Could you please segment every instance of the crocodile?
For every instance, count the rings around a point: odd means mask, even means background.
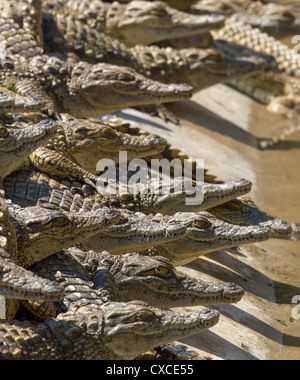
[[[57,176],[52,176],[32,170],[21,170],[15,172],[6,178],[3,185],[6,193],[6,198],[21,207],[36,206],[48,208],[59,211],[70,211],[79,212],[92,211],[106,207],[129,210],[133,212],[141,212],[147,214],[154,214],[158,213],[167,215],[171,215],[176,212],[185,211],[202,211],[226,202],[246,194],[251,190],[252,186],[251,182],[243,179],[223,184],[212,184],[200,182],[193,184],[198,186],[201,198],[197,204],[193,205],[186,204],[186,199],[190,197],[188,192],[184,191],[185,179],[180,177],[175,180],[157,182],[156,187],[148,192],[141,188],[141,192],[136,194],[129,192],[129,189],[117,189],[116,193],[99,194],[92,188],[77,181],[73,181],[65,177]],[[180,190],[175,189],[180,184]]]
[[[119,298],[123,301],[128,301],[141,300],[155,307],[162,308],[170,308],[188,306],[202,306],[233,303],[239,302],[242,298],[244,294],[244,290],[239,286],[233,283],[228,283],[224,284],[216,282],[207,282],[199,279],[195,279],[174,268],[170,261],[163,257],[150,257],[135,254],[113,255],[105,252],[103,263],[108,266],[117,284]],[[134,289],[138,289],[137,295]],[[77,258],[78,253],[75,251]],[[94,279],[97,278],[94,274]]]
[[[168,144],[166,148],[160,153],[144,158],[147,162],[150,168],[151,166],[152,159],[161,160],[165,159],[169,162],[177,162],[182,166],[181,176],[190,178],[195,181],[198,181],[197,171],[199,174],[199,169],[204,175],[204,182],[208,183],[217,184],[221,184],[225,182],[223,181],[208,171],[208,169],[199,167],[197,160],[193,159],[176,148]],[[114,116],[110,116],[106,115],[104,118],[111,123],[115,129],[123,133],[129,134],[132,136],[144,136],[146,132],[141,130],[137,127],[133,127],[129,124],[124,123],[120,122],[119,118]],[[185,160],[188,160],[191,166],[187,169],[185,165]],[[171,169],[171,178],[174,178],[174,174]],[[176,172],[179,173],[178,168],[179,164],[176,167]]]
[[[17,240],[14,227],[10,220],[10,216],[6,205],[3,190],[0,193],[0,224],[1,228],[0,245],[0,295],[12,299],[35,299],[52,301],[58,301],[64,294],[64,289],[57,283],[44,279],[21,267],[16,264],[17,248]],[[14,301],[8,301],[12,304]]]
[[[119,131],[117,128],[127,127],[128,123],[119,118],[114,121],[109,120],[106,122],[95,118],[83,119],[78,119],[68,114],[60,114],[60,119],[57,123],[58,127],[55,135],[48,140],[44,147],[50,150],[55,151],[87,171],[91,173],[96,174],[97,163],[102,159],[111,159],[118,165],[120,151],[126,151],[128,159],[143,158],[161,153],[167,147],[167,140],[159,136],[144,132],[139,133],[139,135],[133,135],[129,133]],[[37,113],[33,115],[19,115],[17,120],[19,124],[26,126],[31,123],[39,121],[43,116]]]
[[[263,71],[267,65],[272,65],[273,59],[261,53],[257,53],[250,49],[225,42],[215,48],[201,49],[192,48],[178,50],[170,48],[161,48],[155,45],[150,46],[140,45],[129,47],[123,43],[93,29],[68,16],[48,14],[43,18],[45,49],[48,54],[54,53],[69,57],[69,61],[75,62],[81,59],[92,64],[99,62],[128,66],[145,76],[166,83],[186,83],[194,88],[194,92],[221,82],[226,82],[232,79],[245,76],[251,73]]]
[[[80,241],[108,228],[111,224],[120,222],[121,216],[117,210],[112,210],[107,208],[99,209],[95,212],[77,213],[57,211],[36,207],[20,208],[8,202],[8,208],[16,233],[18,249],[15,256],[15,260],[17,264],[25,268],[44,258],[57,252],[64,248],[67,248]]]
[[[214,303],[238,302],[243,295],[243,290],[233,284],[205,283],[201,281],[197,281],[176,271],[165,259],[141,257],[137,255],[125,255],[118,258],[106,252],[99,254],[71,249],[66,252],[62,252],[52,256],[32,266],[31,270],[46,278],[56,279],[65,289],[65,295],[62,301],[53,305],[53,311],[49,306],[38,302],[24,303],[25,308],[44,321],[41,326],[50,322],[52,327],[54,322],[64,319],[65,315],[73,315],[76,320],[83,310],[89,314],[99,311],[105,305],[110,305],[113,301],[118,307],[118,313],[122,312],[123,305],[131,305],[131,310],[139,310],[140,305],[154,310],[152,306],[140,301],[124,301],[132,298],[132,286],[136,287],[137,281],[142,281],[143,275],[148,278],[144,285],[148,289],[147,295],[141,294],[141,299],[147,298],[157,305],[162,305],[165,310],[167,306],[163,301],[163,297],[170,298],[170,305],[204,305]],[[204,323],[200,331],[213,326],[218,320],[218,313],[209,311],[206,309],[200,312]],[[62,351],[58,353],[56,359],[70,358],[72,351],[71,345],[64,343]],[[40,339],[30,344],[39,352],[43,346]],[[0,350],[0,357],[4,359],[18,358],[18,355],[7,356],[2,357],[6,340]],[[93,358],[90,353],[83,359],[107,359],[112,357],[103,357],[102,353]],[[145,351],[155,347],[151,345],[139,349],[134,356],[140,355]],[[161,292],[161,282],[169,283],[167,292]],[[26,346],[19,346],[23,356],[27,353]],[[205,314],[210,314],[209,319],[213,323],[205,323]],[[25,323],[25,328],[33,317],[28,316]],[[19,320],[24,320],[24,313],[18,313]],[[129,359],[128,353],[117,358]],[[12,321],[11,325],[23,323],[19,321]],[[167,342],[163,340],[157,341],[156,345]],[[172,291],[176,293],[176,297],[169,295]],[[37,330],[37,335],[41,337],[41,330]],[[89,350],[95,353],[96,348]],[[158,292],[158,300],[154,298]],[[102,344],[99,341],[97,347]],[[154,268],[155,274],[151,273]]]
[[[268,75],[275,89],[281,89],[281,94],[289,89],[289,97],[284,99],[278,98],[276,103],[269,108],[274,109],[278,103],[286,110],[292,102],[298,103],[295,93],[299,87],[294,77],[299,75],[300,62],[298,54],[279,41],[265,33],[240,21],[234,16],[229,17],[223,28],[211,32],[211,39],[209,39],[209,47],[202,49],[193,48],[183,49],[162,48],[157,46],[150,46],[138,45],[130,48],[74,20],[70,17],[47,15],[47,19],[44,23],[44,38],[49,51],[63,53],[68,52],[92,63],[100,61],[116,64],[127,64],[142,74],[163,82],[180,80],[193,86],[195,92],[217,83],[227,83],[240,90],[246,89],[247,93],[253,88],[251,84],[252,78],[259,78],[253,84],[259,84],[263,91],[258,91],[254,86],[253,96],[259,96],[264,93],[264,88],[268,86]],[[277,79],[272,75],[276,71],[283,74],[282,78]],[[288,81],[289,86],[285,85]]]
[[[273,57],[276,63],[277,64],[270,69],[275,70],[297,77],[300,77],[300,61],[299,54],[280,41],[271,36],[266,33],[262,33],[258,28],[254,28],[237,19],[237,16],[232,16],[227,19],[223,28],[212,32],[213,40],[224,40],[239,45],[245,46],[257,52],[261,52],[269,55]]]
[[[163,344],[196,334],[215,325],[219,319],[219,313],[206,309],[197,311],[182,313],[171,310],[163,310],[152,307],[140,301],[125,302],[108,302],[98,306],[82,306],[75,310],[60,314],[57,318],[51,318],[43,323],[37,324],[16,321],[0,323],[0,359],[5,360],[52,360],[114,360],[119,359],[133,360],[144,352]]]
[[[257,75],[249,75],[249,77],[239,80],[233,80],[229,85],[250,97],[258,102],[266,105],[266,109],[270,112],[282,116],[287,119],[298,121],[300,116],[299,110],[300,98],[300,78],[289,75],[285,73],[264,72]],[[274,138],[275,142],[280,139],[285,139],[285,132],[281,138],[281,135],[278,139]],[[293,130],[289,131],[286,132],[292,134]],[[294,127],[298,130],[298,125]]]
[[[30,269],[33,273],[49,280],[59,282],[65,289],[65,294],[63,299],[55,304],[32,301],[23,303],[23,307],[41,321],[51,317],[55,317],[61,313],[75,309],[81,304],[102,304],[106,297],[114,301],[128,302],[138,300],[145,302],[154,307],[165,309],[169,308],[189,306],[203,306],[220,304],[235,303],[241,301],[245,291],[240,287],[232,283],[207,282],[199,279],[195,279],[175,269],[169,261],[162,257],[148,257],[135,254],[112,255],[108,252],[96,253],[92,251],[84,252],[75,247],[52,256],[33,265]],[[18,319],[22,318],[22,313],[18,312]]]
[[[32,35],[28,35],[22,26],[22,22],[11,17],[4,12],[0,21],[0,35],[4,43],[6,56],[5,62],[0,73],[0,87],[6,88],[13,93],[26,97],[37,99],[44,104],[44,109],[49,115],[58,117],[59,112],[66,112],[82,118],[103,115],[130,106],[176,101],[192,97],[192,88],[185,84],[165,84],[147,78],[130,68],[100,63],[93,65],[86,62],[71,63],[53,56],[47,56]],[[10,0],[5,2],[6,6],[14,6],[14,2]]]
[[[83,62],[73,64],[56,58],[43,55],[34,57],[29,64],[15,64],[15,69],[3,70],[0,74],[1,85],[24,96],[39,97],[46,102],[45,109],[49,115],[55,115],[59,112],[66,112],[80,118],[104,115],[126,107],[139,105],[177,101],[187,99],[192,96],[192,88],[186,84],[164,84],[147,78],[130,68],[120,66],[101,63],[93,65]]]
[[[17,123],[14,125],[9,125],[4,123],[0,124],[0,176],[2,179],[24,164],[27,158],[38,148],[56,134],[57,126],[54,120],[45,119],[27,128],[20,128]]]
[[[80,1],[72,1],[68,0],[56,2],[51,0],[42,2],[42,10],[45,14],[49,13],[58,15],[70,15],[75,19],[86,25],[123,42],[127,45],[133,46],[140,43],[147,45],[169,38],[175,38],[181,36],[187,36],[204,33],[212,29],[216,29],[224,25],[225,17],[219,14],[201,15],[194,15],[182,12],[171,7],[166,3],[159,1],[152,2],[140,1],[132,1],[127,4],[122,4],[115,2],[112,4],[98,0],[90,1],[86,0]]]
[[[272,2],[241,0],[216,0],[203,0],[192,6],[190,12],[194,14],[198,14],[202,15],[207,13],[210,14],[211,12],[229,16],[234,14],[239,20],[251,25],[253,27],[259,28],[262,31],[272,35],[277,38],[294,35],[299,31],[300,25],[300,9],[296,5]]]
[[[145,225],[140,229],[141,223],[139,223],[139,235],[135,236],[136,230],[132,232],[126,231],[127,239],[116,226],[112,226],[104,232],[85,241],[81,241],[79,245],[81,249],[87,251],[92,250],[96,252],[108,251],[113,254],[131,253],[130,252],[153,256],[160,256],[168,258],[174,266],[184,265],[205,254],[220,249],[231,248],[236,246],[258,242],[267,240],[271,238],[271,230],[269,227],[257,225],[243,226],[232,224],[218,219],[208,212],[201,212],[197,213],[177,213],[172,216],[164,216],[158,215],[151,218],[153,222],[156,218],[160,225],[164,219],[171,227],[172,224],[185,226],[185,232],[182,236],[178,235],[171,242],[164,241],[162,246],[158,241],[155,247],[150,238],[146,238],[149,231]],[[145,235],[142,239],[147,240],[148,248],[144,249],[140,237],[142,228]]]
[[[63,154],[44,146],[50,138],[55,136],[57,132],[58,126],[53,120],[45,118],[41,116],[37,124],[22,123],[14,117],[5,117],[5,122],[0,127],[0,152],[1,156],[0,175],[3,178],[11,173],[15,170],[23,168],[33,167],[50,174],[60,174],[69,175],[73,178],[83,181],[95,187],[98,177],[85,170],[68,158],[65,158]]]
[[[246,226],[252,225],[256,225],[265,226],[271,229],[271,234],[272,238],[293,239],[293,235],[297,233],[293,228],[293,224],[290,224],[283,220],[275,218],[260,210],[255,204],[252,200],[245,198],[236,199],[226,203],[221,206],[212,207],[209,211],[211,213],[221,220],[223,220],[233,224]]]

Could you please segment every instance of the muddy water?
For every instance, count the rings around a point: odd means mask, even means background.
[[[255,199],[259,206],[271,214],[278,216],[292,223],[300,220],[300,132],[292,134],[286,141],[281,142],[270,149],[259,153],[257,161],[257,188],[255,194]],[[272,276],[277,318],[281,322],[282,344],[279,355],[283,359],[300,359],[300,320],[294,320],[291,315],[291,309],[295,306],[291,304],[293,297],[300,294],[300,242],[280,241],[271,240],[263,245],[271,252],[269,263]],[[257,104],[252,103],[252,115],[250,123],[250,130],[255,134],[265,133],[269,136],[278,130],[278,126],[286,126],[286,121],[278,119],[274,123],[274,118],[263,112]]]

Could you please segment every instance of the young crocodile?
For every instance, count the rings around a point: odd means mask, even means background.
[[[0,192],[0,225],[1,229],[0,244],[0,295],[7,298],[7,319],[11,318],[16,310],[17,306],[13,299],[34,299],[52,301],[57,301],[64,295],[64,289],[57,283],[44,279],[17,265],[17,249],[18,251],[16,233],[13,225],[11,222],[9,213],[6,205],[3,191]]]
[[[16,231],[18,249],[16,253],[16,262],[23,267],[27,267],[38,261],[63,249],[71,246],[83,239],[87,239],[93,235],[109,227],[111,224],[118,223],[121,217],[120,213],[115,210],[111,210],[107,208],[99,209],[95,212],[79,213],[53,211],[37,207],[20,208],[15,205],[8,203],[11,220]]]
[[[53,121],[49,119],[45,119],[36,124],[31,125],[26,128],[20,128],[18,124],[12,125],[1,123],[0,126],[0,176],[2,179],[20,167],[33,152],[53,136],[56,132],[57,128],[57,124]]]
[[[49,319],[48,312],[41,316],[42,305],[35,311],[35,304],[27,305],[40,316],[46,319],[44,323],[36,325],[29,322],[3,322],[0,326],[0,359],[25,359],[29,358],[64,359],[71,358],[82,359],[132,359],[159,344],[165,344],[182,336],[182,330],[191,322],[187,313],[182,314],[182,318],[186,318],[181,328],[173,326],[173,333],[169,330],[167,321],[170,310],[155,309],[143,302],[135,301],[125,303],[119,295],[118,287],[122,287],[120,294],[125,298],[131,298],[127,293],[136,282],[134,278],[138,271],[134,274],[127,273],[126,268],[133,268],[129,263],[135,257],[135,265],[142,269],[150,270],[155,267],[157,275],[151,276],[165,282],[170,282],[170,264],[159,258],[147,258],[148,265],[143,258],[127,254],[123,259],[115,261],[107,252],[97,256],[94,252],[84,253],[77,250],[72,253],[61,253],[53,256],[53,260],[49,258],[42,263],[34,265],[32,269],[43,275],[52,279],[56,278],[65,288],[65,295],[62,302],[56,305],[53,317]],[[179,276],[176,287],[181,288],[180,283],[188,282],[183,286],[191,296],[187,297],[185,293],[177,294],[175,304],[183,303],[194,304],[198,294],[200,304],[204,294],[211,293],[224,299],[229,295],[229,299],[234,302],[241,298],[243,294],[242,289],[233,285],[215,284],[216,288],[210,288],[213,284],[197,282],[194,291],[189,287],[194,281],[173,272],[174,279]],[[198,320],[195,332],[199,332],[211,327],[218,322],[218,313],[205,309],[192,316]],[[149,287],[150,297],[141,295],[141,298],[149,298],[155,303],[161,304],[161,300],[154,301],[154,297],[160,286],[154,284],[154,290]],[[146,324],[151,327],[151,335],[141,344],[139,334],[148,336]],[[109,325],[113,330],[107,329],[105,314],[106,309],[112,313]],[[29,335],[31,339],[15,339],[15,333]],[[134,348],[129,350],[125,348],[132,339],[137,341]],[[164,325],[164,333],[155,334],[156,329],[160,330],[160,324]],[[134,334],[130,333],[131,322],[135,327]],[[84,349],[80,350],[78,346],[84,342]],[[62,326],[66,327],[65,332],[61,330]],[[121,328],[119,338],[115,340],[119,332]],[[70,329],[66,328],[71,321]],[[84,324],[81,319],[84,314]],[[87,343],[91,348],[87,350]],[[94,317],[99,314],[99,319]],[[204,298],[204,304],[208,301]]]
[[[17,20],[18,14],[14,18],[4,10],[11,5],[14,10],[13,1],[9,0],[5,5],[0,24],[0,32],[5,48],[6,58],[0,73],[0,86],[25,97],[37,98],[44,104],[48,114],[54,115],[58,112],[67,112],[72,114],[76,117],[87,117],[103,115],[125,107],[138,105],[177,101],[191,97],[193,88],[185,84],[177,85],[167,85],[147,78],[130,68],[113,65],[100,64],[92,65],[85,62],[73,63],[67,62],[54,57],[47,56],[31,34],[27,34],[22,25],[25,19]]]
[[[99,208],[108,207],[126,209],[134,212],[138,211],[147,214],[154,214],[158,213],[171,215],[176,212],[185,211],[202,211],[229,201],[250,192],[252,186],[251,182],[243,179],[228,183],[220,184],[198,183],[198,189],[201,194],[201,203],[193,205],[186,205],[186,199],[190,197],[189,193],[184,190],[184,179],[178,178],[174,181],[159,181],[156,186],[157,191],[144,191],[135,195],[127,190],[117,189],[117,193],[102,195],[98,193],[90,187],[64,177],[56,176],[52,176],[36,171],[21,170],[13,173],[4,180],[4,187],[6,194],[6,198],[21,207],[36,206],[54,209],[58,211],[75,211],[75,212],[96,210]],[[183,191],[172,191],[172,186],[176,188],[179,184]],[[170,191],[164,192],[164,187]]]
[[[129,66],[144,76],[166,83],[186,83],[190,85],[197,91],[220,82],[225,82],[238,77],[242,77],[251,73],[263,71],[267,65],[273,63],[269,56],[256,53],[252,50],[224,42],[214,49],[199,49],[193,48],[178,50],[170,48],[160,48],[156,46],[137,45],[133,47],[128,47],[124,44],[83,24],[69,16],[46,14],[43,20],[45,48],[48,53],[59,53],[66,57],[68,53],[72,60],[81,59],[91,63],[104,62],[112,64]]]
[[[155,215],[151,219],[154,223],[156,218],[158,225],[169,222],[169,226],[177,225],[187,228],[183,236],[177,235],[173,241],[167,242],[166,238],[161,246],[157,240],[155,246],[152,243],[152,235],[149,236],[149,230],[146,224],[138,223],[138,235],[136,235],[137,229],[137,224],[132,224],[136,229],[129,228],[125,231],[121,232],[118,226],[112,226],[104,232],[85,241],[81,241],[80,246],[84,251],[92,250],[96,252],[108,251],[113,254],[119,254],[131,252],[138,252],[144,255],[159,256],[167,257],[175,266],[187,264],[202,255],[219,249],[223,249],[256,242],[268,240],[271,236],[271,229],[263,225],[247,226],[240,226],[228,223],[218,219],[208,212],[200,212],[198,213],[178,213],[171,216]],[[148,248],[142,249],[143,245],[148,245]],[[142,231],[144,231],[142,237],[141,236]],[[154,229],[151,230],[153,235]]]
[[[246,226],[255,225],[265,226],[271,229],[271,234],[272,238],[292,239],[293,241],[294,235],[298,233],[294,229],[294,225],[292,225],[283,220],[275,218],[263,212],[259,209],[257,207],[251,199],[236,199],[220,206],[213,207],[208,211],[217,217],[217,218],[233,224]]]
[[[61,114],[60,119],[57,123],[57,130],[54,136],[45,143],[43,147],[50,151],[54,151],[70,161],[90,173],[96,174],[96,168],[100,159],[111,159],[117,164],[119,161],[119,151],[126,151],[128,160],[156,155],[164,151],[167,145],[167,141],[162,137],[144,132],[137,135],[133,135],[117,130],[115,122],[105,122],[94,118],[84,119],[77,119],[68,114]],[[43,119],[42,114],[18,115],[17,122],[18,126],[24,126],[24,128]],[[40,155],[38,150],[31,157],[33,164],[39,164],[35,158]],[[122,119],[118,119],[118,124],[119,128],[127,125]],[[37,166],[39,170],[42,168]],[[73,172],[70,172],[71,177]]]
[[[45,174],[34,171],[18,171],[7,177],[4,181],[4,187],[7,199],[22,207],[37,206],[59,211],[70,211],[77,212],[94,211],[99,208],[108,207],[129,210],[146,214],[154,214],[158,213],[168,215],[180,212],[195,212],[207,210],[219,219],[232,224],[248,226],[255,225],[270,228],[272,232],[272,237],[292,239],[293,235],[292,226],[283,220],[275,218],[265,213],[254,205],[252,201],[238,198],[251,190],[251,183],[246,180],[239,180],[231,183],[219,184],[199,183],[203,199],[200,204],[187,205],[186,201],[190,196],[185,191],[172,192],[172,187],[180,184],[182,189],[184,188],[184,178],[181,183],[178,178],[174,181],[162,181],[157,183],[157,189],[162,189],[162,193],[151,192],[133,194],[124,189],[119,193],[102,195],[97,193],[90,187],[62,177],[56,176],[51,177]],[[163,193],[163,187],[171,185],[170,193],[166,194]]]
[[[213,31],[212,34],[215,40],[223,40],[240,45],[245,46],[255,51],[270,55],[275,59],[277,70],[296,77],[300,77],[300,59],[298,53],[280,41],[271,36],[266,33],[262,33],[258,28],[254,28],[238,20],[235,16],[231,16],[226,21],[224,27],[217,31]],[[272,70],[275,70],[274,66]]]
[[[191,12],[194,14],[216,13],[228,16],[235,15],[239,20],[259,29],[278,38],[295,35],[299,31],[300,23],[300,9],[296,5],[272,2],[268,2],[256,0],[255,1],[243,0],[203,0],[192,6]]]
[[[71,16],[86,25],[127,44],[133,46],[140,43],[145,44],[149,44],[166,39],[199,34],[206,32],[212,29],[216,29],[224,25],[225,17],[219,14],[203,15],[194,15],[182,12],[171,7],[167,4],[163,2],[157,1],[151,3],[144,1],[132,1],[126,5],[115,2],[112,4],[98,0],[88,1],[89,0],[75,1],[66,0],[58,2],[51,0],[42,3],[42,11],[45,13],[50,13],[58,15]]]
[[[242,288],[232,283],[227,284],[208,282],[193,278],[175,269],[169,261],[162,257],[148,257],[135,254],[113,255],[107,252],[97,253],[92,251],[86,252],[82,251],[77,248],[71,248],[67,251],[59,253],[33,265],[30,269],[33,273],[49,280],[59,282],[65,289],[65,295],[62,300],[54,304],[31,301],[22,303],[26,309],[41,320],[56,316],[63,312],[74,310],[82,303],[89,304],[102,304],[106,290],[113,300],[124,302],[139,300],[158,308],[169,308],[189,306],[200,306],[239,302],[245,293]]]
[[[45,322],[36,325],[29,322],[0,322],[0,359],[5,360],[19,359],[75,360],[97,360],[134,359],[142,353],[154,347],[198,333],[213,326],[218,322],[219,314],[215,311],[205,310],[186,313],[181,313],[169,310],[156,309],[144,303],[135,301],[127,303],[117,302],[108,302],[101,305],[81,306],[76,311],[71,311],[61,314],[56,319],[49,319]]]

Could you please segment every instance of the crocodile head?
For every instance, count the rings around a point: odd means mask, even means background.
[[[167,39],[188,36],[203,33],[212,29],[216,29],[224,25],[224,16],[215,14],[198,16],[186,13],[180,11],[172,8],[166,3],[158,1],[151,2],[143,1],[132,1],[118,9],[112,9],[108,15],[107,28],[108,32],[124,42],[128,45],[135,45],[140,43],[146,45]]]
[[[106,208],[92,212],[79,213],[65,212],[59,212],[34,206],[23,209],[11,209],[12,220],[17,230],[18,254],[18,264],[27,267],[63,249],[71,246],[98,233],[107,228],[112,224],[118,222],[120,218],[120,212]]]
[[[216,250],[230,248],[247,244],[268,240],[271,236],[271,231],[269,227],[256,225],[240,226],[225,222],[218,219],[208,212],[200,212],[195,214],[189,213],[178,213],[172,216],[170,220],[182,221],[185,220],[187,229],[185,237],[174,242],[170,242],[166,243],[162,246],[154,247],[142,254],[158,255],[166,257],[176,266],[180,265],[184,265],[194,260],[202,255]]]
[[[73,67],[71,75],[71,79],[58,96],[63,105],[63,109],[74,116],[83,118],[88,117],[105,115],[127,107],[131,107],[139,105],[153,104],[167,102],[171,102],[188,99],[192,96],[192,88],[186,84],[164,84],[147,78],[130,68],[119,66],[100,63],[93,65],[88,64],[84,62],[80,62]]]
[[[263,71],[267,65],[271,65],[274,60],[272,57],[257,53],[250,49],[237,45],[232,44],[225,41],[214,41],[212,48],[206,49],[195,49],[197,48],[182,49],[181,52],[185,56],[189,66],[189,70],[186,71],[180,79],[193,86],[196,91],[203,89],[215,84],[246,76],[250,74]]]
[[[18,128],[18,126],[0,125],[0,174],[3,178],[19,167],[33,151],[43,144],[52,136],[53,136],[57,129],[57,124],[53,121],[47,119],[27,128]]]
[[[91,119],[87,120],[81,119],[76,119],[71,116],[66,114],[62,114],[61,119],[62,130],[57,133],[58,138],[53,139],[54,144],[59,143],[63,138],[64,149],[66,149],[70,157],[78,164],[86,170],[95,173],[98,161],[102,159],[111,159],[118,164],[120,151],[126,151],[128,160],[136,158],[143,158],[148,156],[157,154],[163,151],[167,145],[167,141],[163,138],[159,136],[151,134],[147,135],[136,136],[120,132],[116,129],[109,126],[108,124],[96,119]],[[53,142],[49,141],[49,147],[52,147]]]
[[[265,227],[270,229],[272,238],[283,238],[287,239],[292,238],[293,232],[293,228],[290,224],[283,220],[275,218],[267,214],[259,209],[251,200],[245,199],[236,199],[221,205],[217,206],[210,209],[209,211],[218,218],[227,222],[232,223],[237,225],[246,226],[256,225],[261,227]]]
[[[101,306],[102,316],[102,344],[106,349],[111,351],[105,359],[133,359],[152,348],[199,333],[202,331],[212,327],[218,322],[219,318],[218,312],[205,309],[200,311],[188,312],[184,313],[171,310],[167,310],[157,309],[143,302],[134,301],[126,303],[120,302],[116,303],[110,302]]]
[[[194,278],[175,269],[169,260],[163,257],[150,257],[134,254],[128,254],[116,256],[105,253],[104,261],[111,266],[110,272],[112,273],[118,289],[119,300],[126,301],[141,300],[155,307],[164,308],[218,304],[238,302],[242,297],[244,293],[243,289],[232,283],[223,284],[219,283],[207,282]]]
[[[108,228],[104,231],[89,239],[81,242],[81,246],[86,250],[92,250],[97,252],[108,251],[114,254],[137,251],[169,241],[176,241],[176,240],[184,237],[186,232],[185,222],[172,220],[170,221],[168,217],[164,217],[161,215],[147,215],[140,213],[132,213],[123,209],[122,213],[123,219],[121,217],[120,224],[116,223]]]
[[[158,212],[165,215],[172,215],[178,212],[195,212],[207,210],[215,205],[224,203],[250,192],[253,184],[248,180],[242,179],[232,182],[221,184],[214,184],[192,181],[193,188],[185,191],[185,178],[176,178],[175,180],[158,182],[156,187],[154,187],[149,195],[141,197],[141,205],[145,204],[146,205],[145,209],[149,210],[150,209],[153,214]],[[193,200],[195,204],[191,205],[187,203],[187,199]],[[195,192],[196,193],[191,196],[190,191]]]

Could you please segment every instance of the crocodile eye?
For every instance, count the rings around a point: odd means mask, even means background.
[[[116,136],[116,132],[112,129],[108,128],[104,128],[106,129],[103,129],[102,133],[102,137],[106,139],[114,139]]]
[[[125,82],[131,82],[135,81],[135,77],[129,74],[126,74],[122,73],[118,75],[118,80]]]
[[[156,274],[160,276],[161,277],[165,278],[169,278],[173,276],[173,271],[169,268],[166,266],[160,265],[155,268],[156,270]]]
[[[44,228],[46,226],[62,226],[68,223],[69,220],[68,220],[67,216],[61,213],[59,213],[57,214],[52,216],[48,221],[43,224]]]
[[[41,223],[37,222],[25,222],[26,228],[27,229],[30,231],[36,231],[41,229]]]
[[[161,17],[165,16],[167,13],[166,9],[165,9],[162,7],[155,7],[157,8],[152,8],[149,12],[150,15]]]
[[[193,222],[193,227],[201,229],[205,229],[211,227],[212,225],[212,223],[207,219],[203,217],[200,217],[196,219]]]
[[[59,217],[55,217],[53,221],[52,222],[56,225],[63,225],[67,223],[68,222],[68,218],[66,216],[63,216]]]
[[[8,133],[7,127],[6,129],[4,126],[1,126],[0,129],[0,138],[3,138],[7,137]]]
[[[78,134],[87,134],[90,130],[89,128],[85,127],[79,127],[75,129],[75,133]]]
[[[135,321],[137,322],[139,321],[148,322],[152,320],[156,317],[155,313],[150,310],[146,309],[144,309],[137,311],[134,315]]]

